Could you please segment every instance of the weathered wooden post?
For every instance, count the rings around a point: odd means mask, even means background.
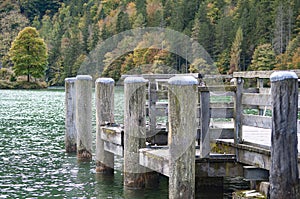
[[[148,90],[148,107],[149,117],[150,135],[149,133],[148,137],[152,136],[156,134],[156,105],[157,99],[156,84],[155,80],[151,80],[149,81]]]
[[[157,173],[153,172],[146,168],[139,165],[139,148],[145,148],[146,136],[146,127],[145,123],[146,117],[145,107],[146,103],[146,90],[147,80],[141,77],[127,77],[124,81],[125,88],[124,92],[125,96],[124,119],[124,186],[128,188],[140,189],[141,188],[153,186],[158,184],[158,177]]]
[[[75,107],[76,101],[75,99],[76,95],[75,84],[76,78],[66,78],[65,81],[65,129],[66,127],[65,136],[65,149],[67,153],[76,152],[77,150],[76,143],[77,145],[77,136],[75,120]]]
[[[257,78],[257,83],[258,93],[261,93],[261,91],[264,85],[264,79],[260,78]],[[264,115],[264,109],[260,109],[262,108],[258,106],[259,114],[260,115]]]
[[[208,87],[200,87],[199,90],[200,90],[199,94],[200,108],[200,124],[199,122],[201,132],[200,135],[200,158],[202,158],[209,157],[210,153],[210,137],[208,133],[209,132],[210,114],[210,94],[208,89],[206,88]]]
[[[96,172],[99,172],[112,175],[114,172],[114,154],[104,150],[104,142],[101,138],[101,135],[103,132],[101,127],[109,123],[111,124],[114,123],[114,80],[111,78],[97,78],[95,85],[96,91],[95,95],[96,111]]]
[[[169,101],[169,129],[168,142],[170,154],[169,167],[170,172],[169,181],[169,199],[190,198],[195,198],[195,141],[197,129],[196,113],[197,99],[197,80],[191,76],[176,76],[169,79],[169,95],[168,93]]]
[[[236,92],[234,98],[234,133],[235,131],[234,138],[234,143],[237,144],[241,143],[243,142],[242,125],[242,112],[243,110],[242,105],[242,101],[243,83],[243,79],[240,77],[239,77],[234,80],[234,81],[236,88]]]
[[[300,197],[298,187],[299,181],[298,164],[297,155],[298,157],[297,144],[297,121],[298,99],[298,76],[293,72],[275,72],[270,76],[271,84],[272,106],[272,115],[273,113],[272,122],[271,149],[271,158],[270,181],[270,199],[280,199],[284,198],[295,199]]]
[[[83,160],[91,160],[92,158],[92,104],[91,106],[92,100],[92,77],[88,75],[77,75],[75,84],[76,90],[76,119],[77,141],[77,155],[78,159]]]

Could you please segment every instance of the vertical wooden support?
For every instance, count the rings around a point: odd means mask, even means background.
[[[169,183],[169,199],[190,198],[195,198],[195,141],[197,129],[196,111],[195,107],[197,107],[197,81],[194,77],[188,76],[175,76],[168,80],[169,86],[169,133],[168,142],[170,154],[169,167],[170,172]]]
[[[235,144],[238,144],[243,142],[242,129],[242,113],[243,109],[242,102],[243,82],[243,79],[239,77],[234,81],[236,86],[236,92],[234,98],[234,130],[235,128],[234,140]]]
[[[210,138],[209,133],[210,113],[210,94],[208,90],[204,90],[206,91],[200,91],[199,96],[200,100],[200,127],[201,131],[200,138],[200,158],[202,158],[209,157],[210,153]]]
[[[127,77],[124,81],[125,88],[124,92],[125,96],[124,119],[124,186],[127,188],[138,189],[143,188],[157,184],[158,174],[154,172],[150,172],[150,170],[146,168],[139,165],[139,148],[145,148],[146,136],[146,127],[145,123],[146,117],[145,109],[146,101],[146,88],[147,82],[144,78],[140,77]]]
[[[148,86],[148,103],[149,117],[149,121],[150,131],[149,135],[147,135],[148,137],[152,136],[156,134],[156,107],[157,97],[156,88],[156,84],[155,80],[150,80]]]
[[[297,145],[297,118],[298,96],[298,76],[293,72],[275,72],[270,76],[271,84],[272,106],[272,114],[273,112],[272,123],[271,148],[271,159],[270,182],[270,199],[280,199],[284,198],[295,199],[300,197],[298,189],[299,178],[298,167],[298,162],[297,158],[298,154]]]
[[[111,78],[99,78],[96,80],[95,87],[96,91],[95,95],[96,109],[96,172],[99,172],[112,175],[114,172],[114,154],[104,150],[104,142],[101,138],[102,131],[102,127],[109,123],[110,124],[114,123],[114,80]]]
[[[259,78],[257,78],[257,87],[260,94],[261,88],[263,88],[263,83],[264,83],[263,79]],[[263,115],[264,113],[264,109],[262,109],[259,107],[258,106],[259,114],[259,115]]]
[[[76,118],[77,140],[77,156],[79,160],[91,160],[92,158],[92,104],[91,106],[92,100],[92,77],[87,75],[77,75],[75,84],[76,90]]]
[[[76,103],[75,99],[76,95],[75,84],[76,78],[66,78],[65,81],[65,129],[66,127],[65,136],[65,149],[67,153],[71,153],[77,151],[76,143],[77,145],[77,135],[75,123],[75,103]]]

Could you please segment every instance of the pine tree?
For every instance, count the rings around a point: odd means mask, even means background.
[[[236,71],[240,71],[240,63],[241,47],[242,42],[243,38],[243,32],[241,28],[242,27],[239,27],[236,33],[236,36],[231,48],[231,52],[230,67],[229,74],[231,74]]]
[[[17,76],[23,75],[27,75],[27,81],[30,82],[30,75],[36,78],[42,77],[46,68],[48,55],[46,45],[43,39],[40,38],[38,33],[36,29],[31,27],[26,27],[20,32],[12,44],[12,46],[9,53],[12,61],[14,65],[13,67],[14,71]]]
[[[275,54],[271,45],[272,44],[262,44],[257,47],[254,52],[252,62],[248,70],[271,70],[276,67],[274,66],[276,65]]]

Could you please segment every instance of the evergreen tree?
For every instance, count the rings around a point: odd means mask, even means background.
[[[0,16],[0,64],[1,62],[4,67],[10,67],[11,63],[8,54],[11,44],[20,31],[28,25],[29,23],[28,19],[18,12],[13,10],[6,13],[1,13]]]
[[[30,82],[30,75],[36,78],[42,77],[44,74],[46,68],[48,55],[46,45],[44,41],[40,38],[38,33],[36,29],[31,27],[26,27],[20,32],[12,44],[10,51],[10,56],[14,66],[13,68],[16,75],[18,76],[23,75],[27,75],[27,81]]]
[[[272,44],[262,44],[257,47],[254,52],[252,62],[248,70],[271,70],[276,67],[274,66],[276,65],[275,54],[271,45]]]
[[[242,27],[239,27],[236,33],[236,36],[231,48],[231,52],[230,67],[229,74],[231,74],[236,71],[240,71],[240,62],[241,46],[243,38],[243,32],[241,28]]]

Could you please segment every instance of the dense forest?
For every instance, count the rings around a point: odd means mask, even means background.
[[[35,27],[47,45],[48,53],[48,59],[45,74],[45,80],[51,85],[61,85],[66,77],[75,76],[82,63],[93,50],[104,41],[119,33],[132,29],[147,27],[160,27],[174,30],[184,34],[195,40],[208,52],[221,74],[229,74],[235,71],[255,70],[290,69],[300,68],[300,0],[294,0],[162,0],[46,0],[1,0],[0,5],[0,68],[11,68],[13,64],[9,56],[9,50],[13,41],[21,30],[28,26]],[[145,49],[139,48],[140,43],[136,43],[136,49],[118,57],[103,69],[99,75],[112,77],[117,80],[124,74],[140,65],[146,65],[150,67],[144,72],[157,72],[157,65],[167,65],[181,72],[195,72],[199,69],[198,65],[205,65],[205,60],[199,60],[195,63],[190,63],[183,57],[164,49],[151,48]],[[115,49],[103,56],[110,59]]]

